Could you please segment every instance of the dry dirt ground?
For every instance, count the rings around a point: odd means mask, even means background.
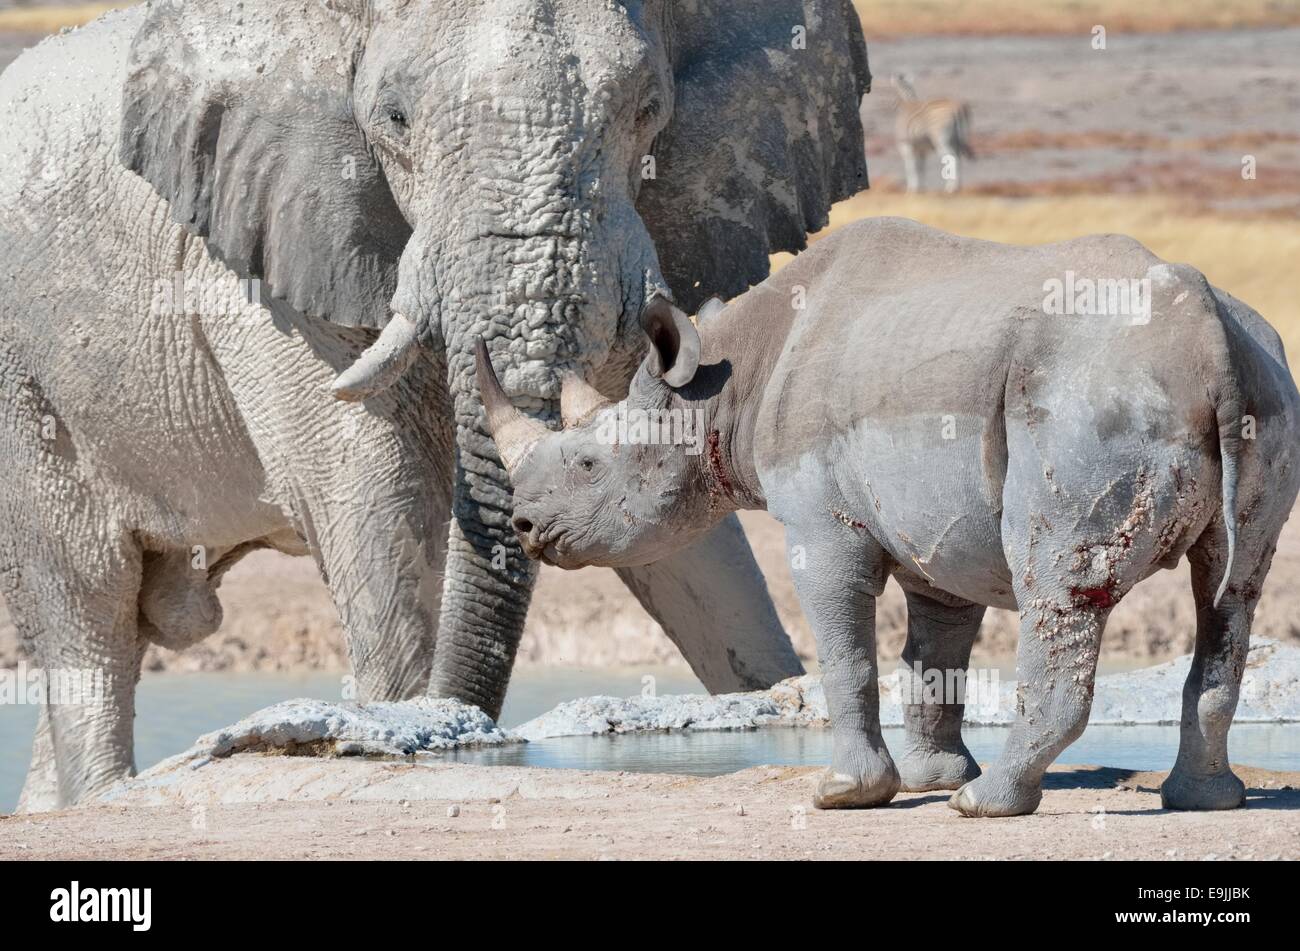
[[[432,767],[452,772],[441,781],[465,787],[464,797],[370,802],[342,799],[150,807],[96,806],[34,816],[0,816],[0,857],[38,859],[328,858],[333,859],[919,859],[980,860],[1023,858],[1100,859],[1300,859],[1300,774],[1238,768],[1249,789],[1247,807],[1222,814],[1161,811],[1157,789],[1165,774],[1085,767],[1054,768],[1047,778],[1044,801],[1033,816],[996,820],[966,820],[946,807],[947,794],[901,794],[887,809],[818,812],[808,805],[818,769],[760,767],[716,778],[462,766]],[[399,773],[431,767],[339,761],[299,761],[304,786],[320,771],[383,770]]]

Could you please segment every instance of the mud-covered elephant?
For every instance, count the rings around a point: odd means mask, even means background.
[[[0,82],[0,391],[0,458],[0,593],[42,668],[104,671],[110,684],[100,705],[45,705],[21,807],[32,809],[73,802],[131,772],[134,688],[147,641],[181,648],[215,631],[222,615],[215,591],[223,573],[248,551],[264,547],[315,558],[340,613],[362,698],[401,698],[426,690],[499,712],[536,575],[510,530],[511,489],[485,429],[473,369],[473,341],[486,336],[515,404],[547,422],[557,418],[562,376],[574,373],[613,396],[624,391],[645,347],[635,319],[649,290],[667,286],[687,308],[713,293],[734,294],[767,274],[770,252],[801,247],[834,202],[866,186],[857,101],[870,84],[864,44],[850,0],[267,0],[156,0],[46,41],[14,62]],[[683,555],[621,574],[713,691],[765,685],[800,671],[737,522],[731,521]]]

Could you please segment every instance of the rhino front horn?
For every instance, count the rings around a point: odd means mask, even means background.
[[[551,431],[546,426],[522,413],[513,405],[504,391],[494,370],[485,341],[480,336],[476,343],[476,373],[486,415],[487,428],[495,441],[498,453],[507,470],[512,473],[536,443]]]

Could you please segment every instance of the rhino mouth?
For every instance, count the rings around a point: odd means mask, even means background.
[[[518,535],[521,546],[528,558],[557,567],[567,567],[569,547],[567,543],[567,534],[563,529],[553,528],[542,532],[534,526],[528,533]]]

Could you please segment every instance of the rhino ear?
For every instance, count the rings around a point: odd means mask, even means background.
[[[701,344],[698,332],[688,316],[663,295],[655,294],[648,301],[642,311],[640,323],[650,342],[650,348],[645,361],[646,368],[651,376],[663,379],[670,387],[677,388],[685,385],[693,379],[699,367]]]
[[[692,312],[710,295],[735,296],[768,275],[771,253],[805,248],[807,234],[825,227],[830,206],[868,185],[859,106],[871,82],[861,24],[850,0],[671,0],[669,49],[673,50],[675,101],[672,120],[656,141],[656,177],[644,183],[637,206],[656,245],[662,270],[680,305]]]
[[[351,326],[379,327],[387,323],[400,257],[411,232],[351,110],[351,81],[364,42],[367,5],[360,0],[241,3],[235,0],[154,1],[132,46],[123,104],[121,160],[143,177],[170,203],[173,218],[204,239],[211,252],[242,276],[260,278],[270,293],[300,311]]]

